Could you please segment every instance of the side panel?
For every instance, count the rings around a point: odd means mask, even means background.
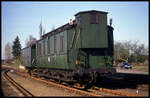
[[[81,48],[107,48],[108,46],[107,30],[107,14],[105,14],[97,13],[98,17],[97,15],[98,19],[98,24],[91,24],[90,21],[90,13],[84,13],[86,14],[81,14],[81,29],[82,27],[81,36]]]
[[[114,46],[113,39],[113,28],[109,26],[107,26],[108,38],[108,46],[109,44],[108,48],[102,49],[100,49],[96,52],[97,53],[92,55],[91,53],[89,56],[89,66],[92,68],[107,67],[112,67],[113,65],[113,56],[114,48],[113,44]],[[93,52],[94,54],[94,51]]]
[[[21,51],[21,60],[22,58],[21,62],[22,60],[22,65],[25,66],[30,67],[31,65],[31,47],[28,47],[24,49]]]
[[[48,37],[38,42],[39,43],[40,43],[42,47],[41,46],[41,53],[43,54],[39,55],[37,55],[37,63],[37,67],[43,67],[52,68],[69,69],[69,67],[67,63],[67,33],[68,32],[65,31],[61,32],[55,35],[49,37],[51,38],[48,38]],[[50,54],[48,51],[48,46],[50,47]],[[54,48],[54,47],[56,44],[56,52]],[[40,51],[38,48],[37,51],[38,49],[37,53],[38,54],[39,51],[40,53]],[[55,38],[56,39],[55,43],[56,42],[54,46],[54,42]],[[50,41],[49,44],[51,45],[48,45],[48,40],[49,41]],[[63,46],[63,52],[61,49]],[[62,39],[64,41],[61,41],[61,37]]]
[[[112,67],[113,65],[113,56],[103,56],[93,55],[89,55],[89,64],[90,68],[94,69],[99,68],[108,67]]]
[[[78,58],[79,53],[79,49],[81,45],[81,39],[80,41],[81,37],[81,32],[79,28],[79,26],[75,26],[75,27],[70,28],[72,29],[67,30],[68,34],[67,32],[68,39],[67,43],[68,41],[68,47],[67,45],[68,49],[68,60],[70,68],[70,69],[74,69],[76,65],[77,62],[76,62]]]
[[[95,68],[94,69],[97,68],[105,67],[106,66],[105,63],[104,56],[98,56],[94,55],[96,56],[92,55],[89,55],[89,64],[90,68],[93,68],[91,69]]]
[[[77,53],[75,49],[74,48],[75,45],[74,44],[76,40],[75,39],[75,35],[76,31],[75,33],[75,28],[73,28],[68,30],[67,31],[67,41],[68,45],[67,43],[68,53],[68,61],[70,68],[70,69],[74,69],[75,67],[75,62],[77,55],[76,56]],[[74,41],[74,42],[73,43],[73,41]]]

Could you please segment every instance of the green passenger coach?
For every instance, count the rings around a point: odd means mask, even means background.
[[[26,53],[28,48],[26,48],[22,50],[23,56],[24,54],[23,64],[29,72],[31,74],[35,74],[51,78],[56,79],[60,81],[75,82],[90,83],[98,79],[100,75],[108,74],[112,74],[116,72],[116,71],[113,67],[113,27],[110,26],[112,25],[107,25],[107,12],[93,10],[89,11],[85,11],[75,14],[75,19],[72,24],[68,23],[52,31],[47,33],[42,36],[42,39],[39,40],[34,44],[29,47],[30,48],[30,52]],[[30,63],[26,63],[26,59],[29,59]],[[27,54],[31,54],[30,58],[26,56]]]

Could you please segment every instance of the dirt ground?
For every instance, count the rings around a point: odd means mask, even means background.
[[[43,83],[40,82],[32,79],[27,78],[11,73],[9,73],[10,76],[22,86],[26,89],[28,89],[31,93],[32,94],[35,96],[45,96],[43,97],[48,96],[86,96],[78,93],[72,92],[74,91],[69,91],[69,90],[57,87],[56,87]],[[21,96],[19,95],[14,92],[13,91],[12,89],[9,90],[13,92],[11,92],[13,95],[12,96]],[[3,89],[3,92],[7,94],[9,97],[9,93],[8,95],[5,89]],[[3,87],[7,88],[7,86],[6,86],[3,84],[2,83]],[[4,83],[6,82],[5,80]],[[15,93],[15,95],[14,94]]]
[[[145,84],[142,84],[138,85],[139,86],[135,89],[128,88],[120,89],[115,89],[123,92],[127,92],[133,94],[137,94],[137,93],[142,96],[149,96],[149,85],[144,86],[146,85]],[[149,69],[126,69],[118,67],[116,69],[117,73],[121,73],[125,74],[123,73],[127,74],[125,73],[130,74],[134,74],[137,75],[135,74],[139,75],[137,74],[141,75],[139,74],[143,75],[141,74],[146,75],[150,74],[149,73]]]

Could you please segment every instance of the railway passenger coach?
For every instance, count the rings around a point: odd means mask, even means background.
[[[97,79],[102,75],[112,74],[116,72],[116,71],[113,67],[113,29],[111,26],[107,25],[107,12],[92,10],[90,11],[85,11],[75,14],[75,20],[73,20],[73,24],[68,23],[54,30],[43,35],[42,38],[35,43],[30,46],[23,49],[22,50],[22,63],[26,68],[29,72],[31,74],[43,76],[61,81],[71,82],[90,83],[91,83]]]

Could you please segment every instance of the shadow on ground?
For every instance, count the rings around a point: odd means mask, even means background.
[[[107,88],[110,89],[121,89],[128,88],[135,89],[139,86],[137,85],[145,84],[149,84],[150,80],[149,82],[149,75],[137,74],[121,73],[117,73],[111,77],[103,77],[99,78],[99,81],[95,84],[94,85],[101,87]]]

